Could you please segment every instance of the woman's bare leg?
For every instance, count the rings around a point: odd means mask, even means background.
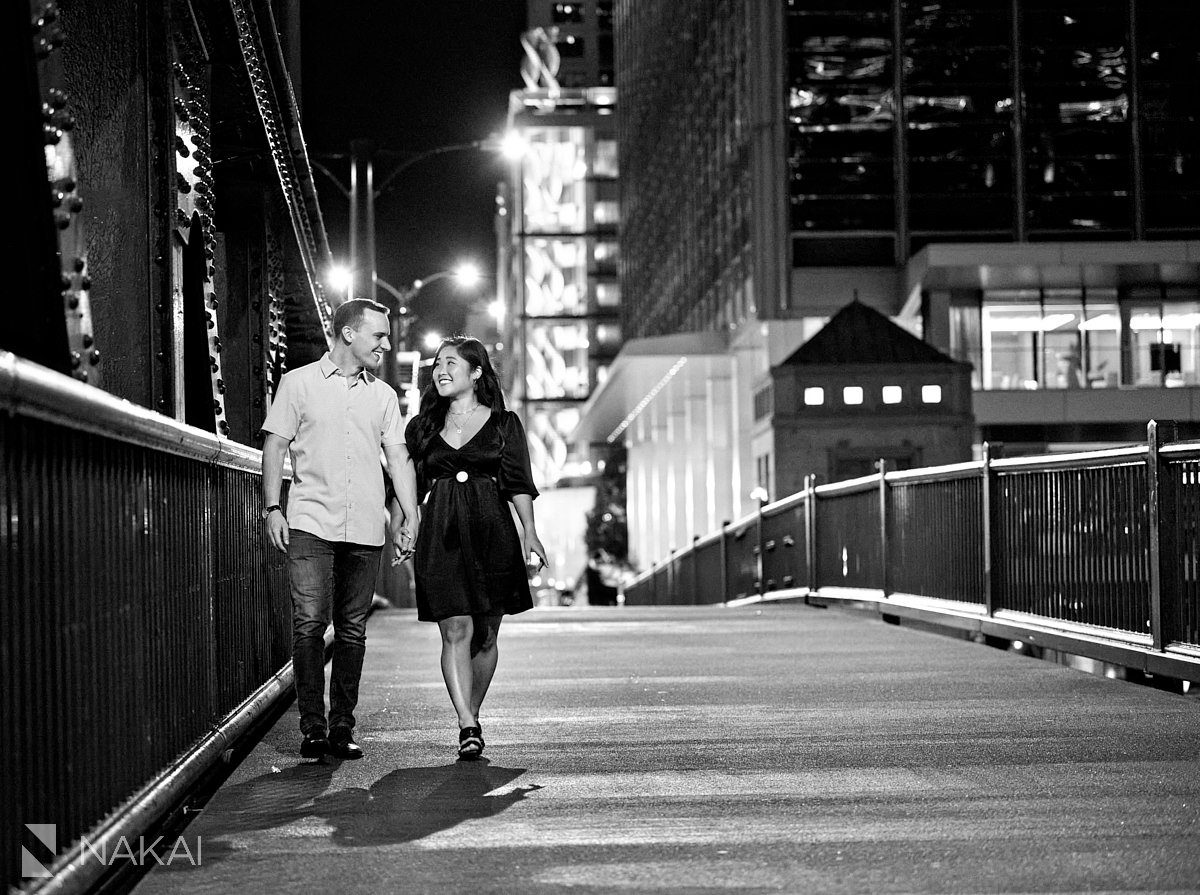
[[[495,615],[480,619],[472,646],[471,665],[472,681],[471,706],[476,725],[478,721],[480,709],[496,670],[498,658],[498,632],[503,616]]]
[[[471,616],[455,616],[438,622],[442,638],[441,669],[453,707],[457,715],[460,728],[476,725],[477,706],[473,705],[473,665],[471,655],[471,646],[474,625]]]

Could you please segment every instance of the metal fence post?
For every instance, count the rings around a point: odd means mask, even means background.
[[[888,465],[886,458],[880,458],[877,462],[879,477],[879,528],[881,572],[881,587],[885,600],[891,592],[889,566],[889,540],[888,487],[886,476]]]
[[[720,528],[721,594],[722,598],[721,602],[725,602],[730,598],[729,575],[728,527],[729,521],[723,519]]]
[[[994,450],[992,443],[984,441],[982,448],[981,485],[981,514],[983,590],[984,603],[988,617],[995,615],[995,602],[993,572],[993,507],[995,482],[991,464]]]
[[[816,493],[816,474],[805,475],[806,510],[805,543],[808,585],[809,595],[815,594],[819,588],[817,570],[818,561],[816,539],[817,512],[816,507],[817,498]]]
[[[1178,582],[1175,565],[1176,497],[1160,455],[1160,447],[1175,438],[1176,422],[1152,420],[1147,425],[1147,442],[1148,446],[1146,476],[1148,490],[1150,617],[1152,644],[1155,649],[1162,650],[1172,640],[1173,626],[1178,610]]]
[[[757,501],[757,517],[756,521],[757,535],[757,592],[760,597],[766,593],[765,578],[766,567],[765,562],[764,537],[764,508],[765,502],[760,496]]]

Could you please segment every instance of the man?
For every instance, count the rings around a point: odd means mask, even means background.
[[[390,346],[388,308],[366,299],[351,299],[338,307],[334,316],[335,345],[320,360],[284,374],[263,427],[263,516],[271,544],[288,555],[293,611],[293,661],[304,758],[329,754],[348,759],[362,758],[363,751],[353,739],[354,717],[365,647],[365,628],[385,536],[385,491],[379,454],[382,447],[404,519],[393,527],[395,558],[408,559],[415,543],[417,523],[415,473],[404,442],[403,422],[394,388],[374,376]],[[328,727],[325,712],[323,635],[331,615],[335,629]],[[284,456],[290,449],[293,473],[286,514],[280,504]]]

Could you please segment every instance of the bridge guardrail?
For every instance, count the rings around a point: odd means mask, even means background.
[[[1,868],[5,885],[18,882],[18,846],[25,823],[55,823],[59,846],[75,843],[187,752],[290,661],[291,629],[285,558],[267,544],[259,514],[260,452],[174,421],[12,355],[0,351],[0,513],[0,681],[0,779],[5,792],[0,801]]]
[[[771,503],[703,538],[638,576],[625,590],[625,605],[668,603],[708,604],[792,595],[815,601],[847,600],[874,603],[882,614],[919,618],[1079,654],[1155,673],[1200,681],[1200,441],[1172,443],[1173,423],[1150,421],[1146,445],[1040,457],[996,458],[987,445],[981,461],[902,471],[881,468],[876,475],[820,486],[810,476],[803,491]],[[704,571],[690,579],[674,570],[704,566]],[[679,591],[678,584],[691,581],[691,591]]]

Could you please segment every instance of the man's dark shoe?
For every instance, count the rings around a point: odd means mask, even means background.
[[[353,739],[351,729],[344,726],[335,726],[330,731],[328,739],[329,753],[339,758],[352,760],[364,757],[364,752]]]
[[[325,731],[319,728],[310,731],[304,736],[300,748],[301,756],[307,758],[317,758],[329,753],[330,743]]]

